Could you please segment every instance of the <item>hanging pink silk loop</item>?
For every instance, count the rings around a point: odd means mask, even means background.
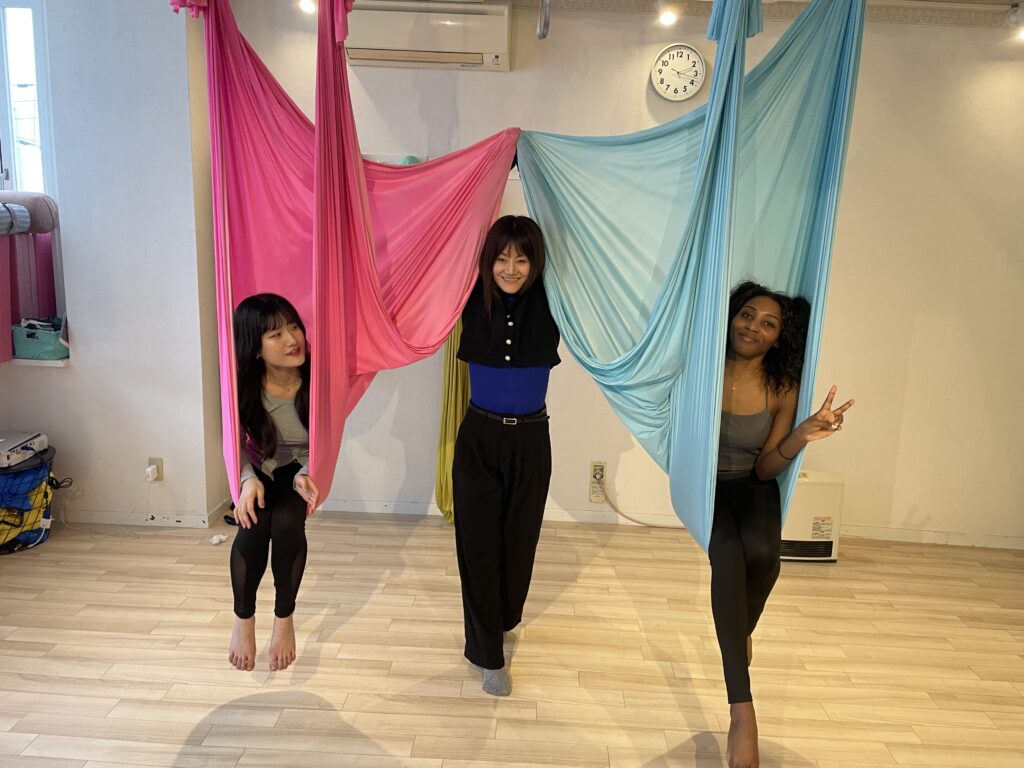
[[[310,420],[311,473],[324,499],[329,493],[346,418],[379,370],[400,367],[434,354],[454,325],[473,283],[477,253],[499,207],[520,130],[511,128],[452,154],[414,166],[393,167],[363,160],[353,117],[342,41],[351,0],[321,0],[319,6],[316,105],[316,129],[287,95],[237,29],[228,0],[171,0],[172,7],[204,11],[210,114],[216,283],[224,452],[232,496],[237,499],[241,463],[232,314],[237,301],[257,292],[278,292],[294,303],[307,325],[313,360]]]
[[[348,33],[348,24],[347,15],[352,9],[355,0],[333,0],[334,4],[334,15],[335,23],[334,32],[335,42],[340,45],[346,40]]]
[[[208,0],[170,0],[170,5],[176,14],[182,8],[186,8],[193,18],[197,18],[202,10],[206,8],[208,4]],[[343,2],[345,0],[339,0]]]

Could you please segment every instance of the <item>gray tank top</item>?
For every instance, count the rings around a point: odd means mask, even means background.
[[[723,411],[721,415],[721,427],[718,457],[718,475],[729,477],[745,476],[751,472],[761,449],[766,441],[772,426],[772,415],[767,406],[764,410],[755,414],[739,415]]]
[[[271,474],[277,467],[284,466],[294,461],[307,466],[309,454],[308,445],[309,440],[308,432],[301,422],[293,400],[276,398],[263,391],[263,404],[277,431],[277,448],[274,456],[266,459],[261,467],[266,474]]]
[[[309,442],[308,431],[302,424],[292,399],[281,399],[270,396],[264,389],[262,396],[263,404],[277,432],[277,446],[275,454],[262,462],[260,469],[269,476],[279,467],[286,466],[295,460],[303,466],[299,474],[308,474],[309,452]],[[246,464],[241,474],[241,482],[253,476],[251,465]],[[243,438],[242,455],[245,456],[245,442]]]

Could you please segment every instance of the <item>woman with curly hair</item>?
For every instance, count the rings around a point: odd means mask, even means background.
[[[730,297],[715,505],[710,545],[712,609],[722,658],[731,716],[727,755],[729,768],[755,768],[759,765],[756,720],[750,689],[749,666],[752,656],[751,636],[780,572],[781,510],[779,489],[776,479],[810,442],[827,438],[842,428],[844,414],[853,404],[853,399],[833,409],[836,387],[832,387],[820,410],[794,427],[810,310],[807,300],[789,297],[752,282],[743,282],[734,289]]]

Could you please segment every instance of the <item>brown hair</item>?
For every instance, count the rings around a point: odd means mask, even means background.
[[[513,245],[530,262],[530,272],[523,286],[521,293],[529,289],[543,271],[545,263],[545,250],[543,234],[536,222],[525,216],[506,215],[496,220],[489,230],[480,254],[478,264],[483,287],[483,297],[485,313],[489,317],[493,301],[499,294],[493,278],[493,268],[498,257],[508,246]]]

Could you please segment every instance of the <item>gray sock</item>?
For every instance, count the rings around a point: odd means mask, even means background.
[[[506,696],[510,694],[512,689],[512,685],[507,666],[496,670],[483,669],[483,691],[494,696]]]

